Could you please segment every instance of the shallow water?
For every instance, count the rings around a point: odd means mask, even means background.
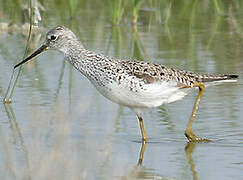
[[[45,52],[34,60],[24,66],[22,75],[15,92],[12,104],[0,104],[0,179],[186,179],[220,179],[224,180],[233,179],[242,179],[243,161],[242,153],[243,143],[243,80],[242,42],[243,26],[241,21],[243,14],[239,11],[235,11],[235,4],[224,7],[220,16],[208,5],[186,1],[188,5],[177,4],[170,9],[171,13],[167,23],[162,20],[166,19],[163,14],[166,4],[161,4],[161,9],[146,9],[146,3],[140,11],[140,18],[135,28],[125,18],[120,25],[112,27],[108,11],[105,6],[96,11],[89,2],[80,6],[80,10],[76,12],[74,19],[62,18],[60,10],[50,11],[52,3],[43,17],[53,16],[42,20],[47,26],[32,39],[31,54],[44,40],[44,34],[51,27],[57,24],[64,24],[73,30],[79,37],[87,48],[106,55],[124,59],[137,59],[159,63],[182,69],[200,72],[240,74],[240,78],[237,83],[227,83],[208,87],[202,99],[193,127],[196,133],[201,137],[207,137],[213,141],[209,143],[187,144],[184,132],[198,91],[194,90],[181,101],[159,107],[145,112],[144,117],[148,139],[148,143],[144,147],[140,141],[140,132],[136,116],[127,108],[118,106],[101,96],[88,80],[64,61],[62,54],[52,51]],[[22,59],[27,37],[20,32],[10,33],[1,33],[0,40],[0,95],[2,100],[9,81],[13,66]],[[141,150],[145,152],[141,166],[137,166]],[[201,7],[200,11],[192,13],[197,7]],[[162,14],[158,19],[158,13]],[[241,8],[240,4],[236,7]]]

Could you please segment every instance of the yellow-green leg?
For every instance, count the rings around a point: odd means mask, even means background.
[[[207,142],[211,141],[207,139],[198,138],[194,133],[192,129],[192,125],[196,115],[196,113],[198,109],[200,100],[204,92],[205,87],[203,83],[197,83],[193,85],[195,86],[193,87],[198,87],[199,89],[199,93],[196,99],[193,109],[190,119],[187,125],[186,132],[185,130],[185,135],[190,142]]]
[[[139,122],[140,128],[142,136],[142,142],[145,143],[146,143],[147,138],[146,135],[145,129],[142,117],[138,116],[137,115]]]
[[[142,165],[143,160],[144,156],[144,154],[146,147],[146,143],[142,143],[142,145],[139,156],[138,165],[138,166]]]

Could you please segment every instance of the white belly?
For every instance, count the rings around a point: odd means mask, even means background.
[[[188,92],[184,89],[185,90],[180,89],[177,87],[175,82],[156,82],[154,83],[148,84],[144,84],[143,89],[139,88],[136,89],[136,91],[131,91],[128,84],[125,84],[111,83],[106,87],[102,87],[96,86],[96,87],[104,96],[112,101],[121,105],[129,107],[132,109],[140,108],[143,109],[157,107],[162,105],[163,104],[169,103],[182,99],[187,93]]]

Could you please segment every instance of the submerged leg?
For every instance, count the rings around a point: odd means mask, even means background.
[[[203,94],[205,87],[203,83],[198,83],[193,86],[195,87],[199,87],[199,93],[196,99],[193,109],[190,119],[187,125],[186,132],[185,130],[185,135],[190,142],[208,142],[211,140],[206,139],[198,138],[194,133],[192,129],[192,124],[195,118],[197,110],[198,110],[200,100]]]
[[[144,125],[142,117],[141,117],[137,115],[139,122],[141,132],[142,136],[142,142],[145,143],[147,139]]]
[[[145,149],[146,149],[146,143],[142,143],[142,144],[139,156],[138,164],[136,165],[141,166],[143,161]]]

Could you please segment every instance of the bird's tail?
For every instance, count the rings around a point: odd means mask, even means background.
[[[224,81],[228,82],[232,82],[237,81],[237,80],[239,77],[239,76],[234,74],[232,75],[220,75],[214,74],[216,75],[212,74],[205,74],[201,76],[200,79],[201,82],[216,82],[220,81],[221,83],[221,81],[226,82]]]

